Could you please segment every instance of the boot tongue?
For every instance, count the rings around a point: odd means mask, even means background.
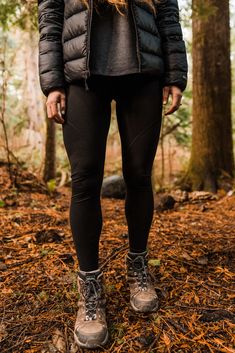
[[[133,260],[133,265],[135,269],[140,270],[144,268],[144,259],[140,257],[137,257],[137,258]]]
[[[99,270],[86,272],[84,271],[79,271],[78,276],[83,280],[84,286],[84,293],[85,297],[90,298],[97,297],[99,290],[100,287],[99,282],[97,279],[101,272],[100,269]]]
[[[144,265],[146,260],[146,256],[147,252],[139,253],[133,253],[129,252],[129,257],[132,261],[133,266],[136,270],[140,270],[144,268]]]

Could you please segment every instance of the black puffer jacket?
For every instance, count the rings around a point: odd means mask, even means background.
[[[93,0],[89,0],[90,11],[81,0],[38,0],[39,46],[39,76],[41,88],[45,96],[48,96],[50,90],[57,88],[64,87],[68,83],[81,78],[87,79],[90,74],[89,68],[90,38],[93,4]],[[138,0],[131,0],[131,7],[135,26],[136,36],[136,48],[139,66],[139,72],[152,72],[162,77],[163,85],[175,85],[179,87],[183,90],[186,88],[188,67],[185,44],[182,33],[182,29],[179,20],[179,9],[177,0],[160,0],[160,3],[155,0],[155,4],[157,13],[155,16],[149,6]]]

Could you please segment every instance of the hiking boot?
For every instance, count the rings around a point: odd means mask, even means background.
[[[153,312],[157,310],[159,305],[158,297],[154,287],[152,275],[149,272],[148,268],[147,251],[141,253],[128,253],[126,258],[127,272],[127,281],[129,285],[130,291],[130,303],[133,309],[137,312]]]
[[[80,297],[78,301],[78,309],[74,332],[74,337],[75,341],[80,347],[89,348],[96,348],[100,346],[102,347],[108,340],[108,333],[105,310],[106,300],[104,294],[102,274],[99,268],[98,270],[89,272],[79,271],[77,280]]]

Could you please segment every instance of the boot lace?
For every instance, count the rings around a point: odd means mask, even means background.
[[[142,256],[137,256],[135,259],[131,260],[131,267],[133,271],[133,273],[137,281],[138,285],[141,290],[147,290],[148,280],[149,272],[148,274],[147,259]]]
[[[83,290],[83,294],[85,301],[85,311],[86,313],[85,320],[93,320],[97,318],[97,317],[96,313],[100,296],[101,290],[101,286],[98,280],[94,278],[89,278],[84,281]]]

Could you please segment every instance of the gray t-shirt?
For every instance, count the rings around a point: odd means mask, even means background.
[[[92,74],[112,75],[120,75],[138,72],[138,63],[136,53],[135,35],[133,19],[129,7],[121,12],[125,11],[125,15],[121,15],[115,8],[114,6],[106,3],[99,3],[99,15],[94,8],[92,20],[91,33],[90,70]]]

